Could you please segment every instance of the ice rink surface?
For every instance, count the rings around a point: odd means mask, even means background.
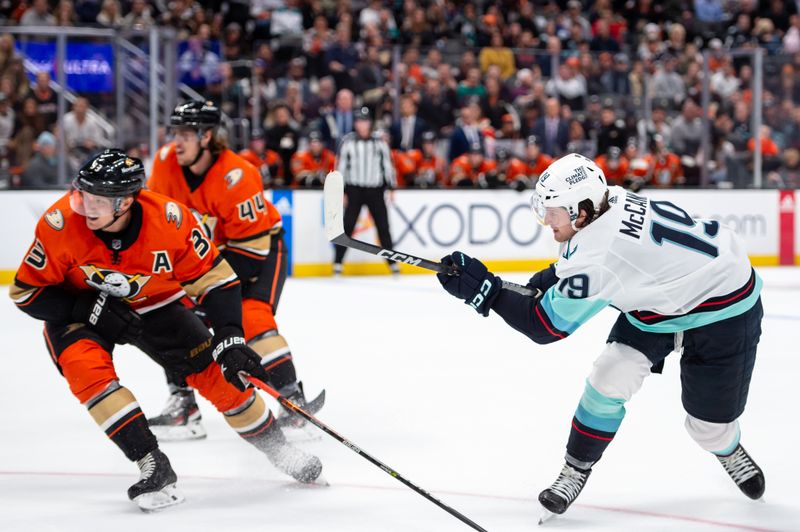
[[[765,320],[748,406],[741,420],[743,444],[765,470],[767,490],[763,501],[752,502],[739,492],[717,461],[693,442],[683,428],[677,356],[668,357],[664,375],[651,375],[628,406],[625,422],[576,503],[565,515],[538,527],[537,492],[551,484],[561,467],[570,421],[592,363],[600,351],[616,313],[608,309],[563,342],[540,347],[506,326],[496,314],[485,319],[441,290],[432,276],[288,280],[277,317],[309,394],[327,388],[327,404],[318,417],[359,446],[491,531],[576,530],[800,530],[800,467],[798,463],[797,390],[800,383],[800,269],[763,269]],[[0,377],[0,531],[200,531],[465,531],[469,528],[315,428],[293,436],[322,459],[329,487],[302,487],[276,471],[260,453],[237,437],[208,403],[201,401],[208,440],[162,444],[176,471],[187,503],[157,514],[142,514],[126,497],[126,488],[136,480],[139,472],[99,430],[54,367],[44,347],[40,323],[15,310],[4,288],[0,289],[0,336],[4,344]],[[167,396],[162,374],[154,363],[132,348],[118,348],[114,355],[120,381],[134,393],[147,415],[158,414]],[[508,280],[524,281],[528,276],[507,275]]]

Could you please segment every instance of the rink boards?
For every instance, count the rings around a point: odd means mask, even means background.
[[[530,191],[519,192],[507,190],[400,190],[391,194],[389,210],[394,249],[436,260],[453,250],[458,249],[481,258],[495,271],[533,271],[550,263],[556,255],[556,247],[547,229],[537,224],[530,212]],[[795,191],[762,190],[651,190],[644,193],[653,199],[673,201],[695,217],[715,219],[734,228],[745,239],[753,265],[764,266],[797,263],[796,250],[800,249],[800,215],[795,207]],[[276,205],[283,216],[292,276],[330,276],[333,252],[324,235],[322,191],[286,190],[266,192],[266,197]],[[3,191],[0,195],[0,222],[4,228],[3,245],[0,251],[0,281],[8,283],[32,240],[36,221],[63,191]],[[346,258],[345,273],[358,274],[389,273],[378,257],[350,250]],[[355,238],[377,244],[377,235],[371,218],[364,208],[357,224]],[[425,273],[417,267],[402,265],[404,273]]]

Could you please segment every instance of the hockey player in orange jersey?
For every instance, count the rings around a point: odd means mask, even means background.
[[[553,161],[551,157],[541,152],[538,140],[536,136],[529,136],[526,140],[525,160],[514,158],[509,161],[505,176],[505,182],[509,187],[517,189],[525,189],[534,187],[539,177],[544,171]]]
[[[469,152],[456,158],[451,164],[450,169],[450,180],[451,186],[460,187],[489,188],[497,185],[496,162],[485,158],[482,147],[479,143],[475,143],[470,146]]]
[[[326,148],[321,133],[315,130],[309,133],[308,138],[308,149],[296,152],[291,159],[291,167],[296,185],[308,188],[317,188],[323,185],[325,176],[335,168],[335,154]]]
[[[84,165],[73,181],[73,189],[51,206],[37,223],[34,240],[18,271],[10,295],[19,309],[44,322],[44,335],[49,354],[71,390],[106,434],[140,470],[140,479],[128,489],[128,496],[144,511],[158,510],[182,502],[183,497],[176,487],[177,477],[153,435],[132,392],[120,384],[111,355],[116,344],[135,345],[168,371],[189,382],[223,414],[227,422],[239,435],[265,453],[277,468],[303,482],[313,482],[322,471],[319,459],[289,446],[263,399],[243,380],[242,373],[262,379],[268,378],[259,355],[246,345],[242,330],[241,285],[233,269],[200,228],[188,208],[161,195],[143,190],[144,165],[119,150],[106,150]],[[178,300],[187,294],[201,302],[214,329],[213,337],[203,322]]]
[[[274,317],[287,274],[287,257],[280,214],[272,204],[265,200],[259,174],[254,167],[225,146],[218,132],[221,118],[219,109],[210,102],[192,101],[176,107],[170,118],[175,140],[157,151],[147,186],[188,206],[197,216],[210,239],[221,248],[222,253],[242,282],[242,298],[244,335],[248,343],[262,358],[262,364],[269,375],[269,382],[281,393],[312,412],[318,411],[324,401],[323,393],[312,401],[306,402],[301,383],[297,379],[291,352],[285,339],[280,334]],[[149,421],[165,439],[188,439],[206,436],[193,393],[184,383],[167,374],[171,395],[163,414]],[[279,425],[290,423],[301,427],[303,419],[283,411],[279,417]]]
[[[422,150],[409,150],[407,153],[414,163],[414,177],[412,182],[408,186],[423,188],[443,187],[445,184],[445,163],[443,159],[436,154],[436,134],[432,131],[425,131],[422,135]]]
[[[249,148],[241,151],[239,155],[258,169],[261,175],[262,183],[265,188],[286,186],[288,183],[286,179],[286,174],[280,154],[272,150],[266,148],[263,130],[256,130],[251,133]]]
[[[625,183],[629,173],[629,163],[619,147],[610,146],[605,154],[601,154],[595,159],[595,163],[600,167],[606,177],[608,184],[621,186]]]
[[[664,188],[670,188],[675,186],[684,184],[685,180],[682,163],[679,156],[669,151],[662,136],[656,133],[651,140],[650,145],[650,153],[645,157],[649,164],[649,178],[647,182],[647,187]]]

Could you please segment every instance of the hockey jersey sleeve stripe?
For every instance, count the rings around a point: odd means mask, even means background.
[[[222,259],[201,277],[191,282],[183,284],[184,290],[189,296],[197,299],[206,294],[214,289],[238,280],[237,276],[227,261]]]
[[[540,307],[538,299],[530,296],[526,296],[514,291],[506,289],[501,289],[491,308],[498,314],[513,328],[538,344],[548,344],[566,338],[567,334],[555,328],[549,321],[547,316]]]
[[[248,252],[252,254],[263,257],[268,255],[270,251],[272,237],[270,233],[266,233],[243,240],[229,240],[227,243],[227,247]]]
[[[594,298],[574,299],[564,296],[554,285],[547,290],[541,300],[541,306],[552,324],[559,330],[571,334],[578,328],[610,303],[606,300]]]
[[[38,287],[22,287],[15,282],[9,289],[9,296],[15,303],[18,307],[22,307],[32,303],[35,298],[42,292],[42,288]]]

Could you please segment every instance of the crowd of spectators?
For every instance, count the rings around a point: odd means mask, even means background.
[[[61,0],[0,3],[0,19],[23,26],[84,25],[125,29],[147,29],[155,25],[174,28],[179,41],[178,79],[220,106],[230,120],[248,119],[253,139],[242,138],[255,162],[260,162],[266,183],[273,186],[316,186],[320,180],[297,170],[312,148],[316,154],[335,152],[342,136],[353,130],[353,109],[367,105],[375,117],[376,134],[386,135],[392,147],[401,186],[531,187],[545,162],[573,150],[597,159],[612,182],[634,186],[697,186],[704,167],[713,185],[746,186],[752,180],[754,146],[760,142],[766,184],[790,188],[800,183],[800,0],[535,0],[464,2],[453,0],[203,0]],[[85,100],[79,99],[59,129],[55,122],[55,97],[43,72],[30,81],[10,34],[0,32],[0,152],[4,165],[23,170],[50,140],[42,132],[64,135],[73,158],[109,143],[86,118]],[[764,50],[763,127],[753,133],[752,51]],[[703,109],[704,52],[708,59],[710,105]],[[710,121],[710,135],[704,144],[704,112]]]

